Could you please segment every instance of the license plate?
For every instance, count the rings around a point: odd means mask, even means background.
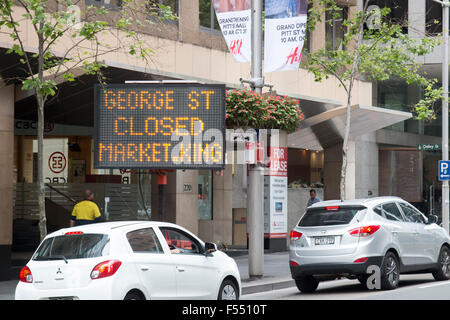
[[[334,237],[318,237],[316,238],[315,239],[315,245],[330,245],[335,243],[335,241]]]

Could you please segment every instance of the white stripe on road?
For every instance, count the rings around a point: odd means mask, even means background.
[[[442,282],[441,282],[429,285],[417,287],[420,289],[422,289],[438,286],[445,285],[449,285],[450,283],[450,282],[446,281]]]

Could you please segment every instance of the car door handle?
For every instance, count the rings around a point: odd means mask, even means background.
[[[398,231],[392,231],[392,234],[397,235],[398,233]]]
[[[148,271],[150,268],[147,266],[142,266],[140,267],[142,271]]]
[[[180,272],[185,272],[185,269],[181,267],[177,267],[177,270]]]

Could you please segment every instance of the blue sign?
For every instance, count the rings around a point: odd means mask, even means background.
[[[439,170],[438,176],[439,174],[439,180],[441,181],[446,180],[450,180],[450,161],[446,161],[440,160],[439,162],[439,166],[438,170]]]

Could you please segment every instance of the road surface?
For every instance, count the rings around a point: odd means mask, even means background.
[[[365,289],[357,280],[351,280],[345,279],[325,282],[321,282],[315,293],[311,294],[300,293],[296,287],[245,295],[240,298],[243,300],[436,300],[450,300],[450,281],[437,282],[433,278],[431,274],[421,274],[419,275],[401,275],[399,287],[395,290],[388,291],[372,290]]]

